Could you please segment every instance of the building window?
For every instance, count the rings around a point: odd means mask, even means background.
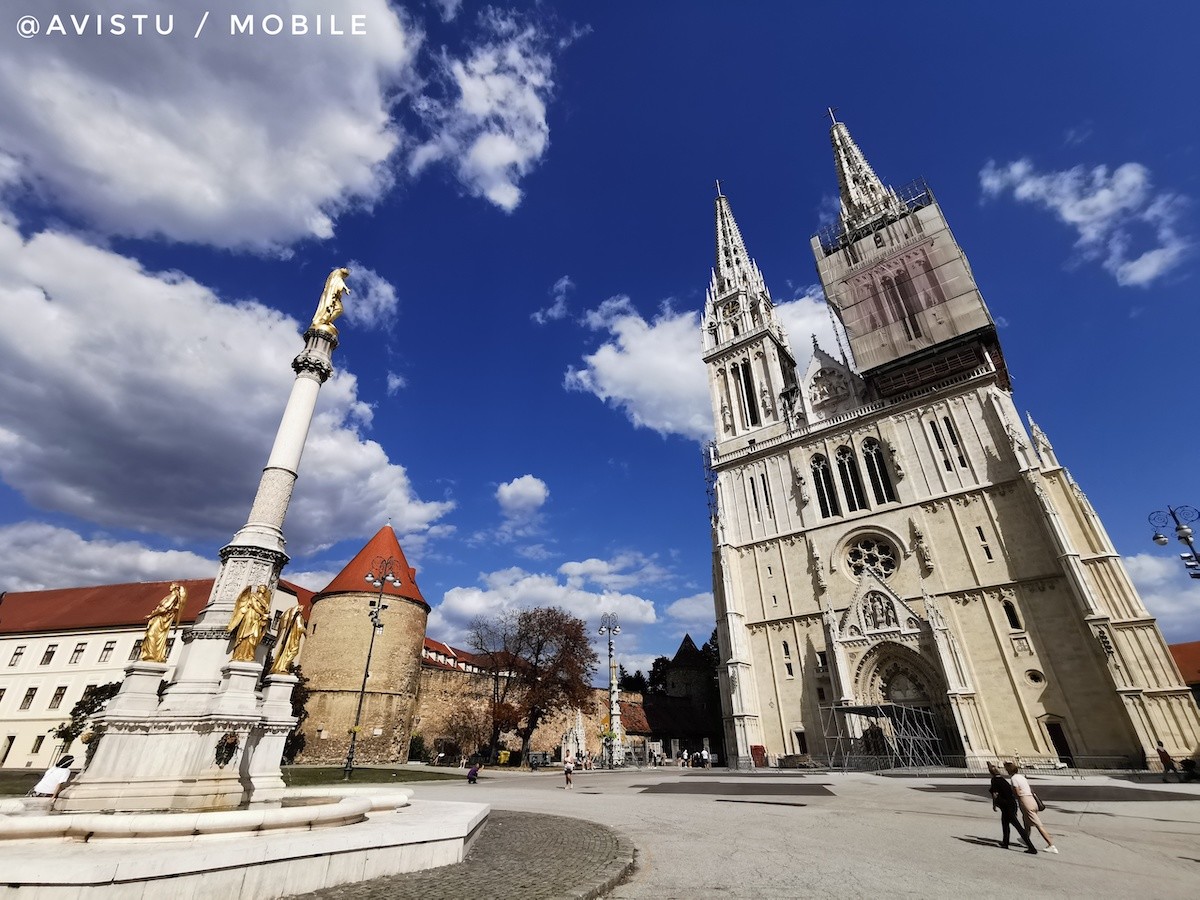
[[[1019,617],[1014,603],[1009,600],[1005,600],[1002,605],[1007,618],[1009,625],[1012,630],[1023,630],[1022,624]]]
[[[738,374],[737,379],[742,396],[743,408],[747,424],[752,427],[760,425],[760,421],[752,374],[749,361],[744,361],[734,366]]]
[[[840,511],[827,459],[822,455],[818,455],[812,458],[811,469],[822,517],[828,517],[840,515]]]
[[[853,450],[847,446],[840,446],[836,452],[836,457],[840,479],[847,505],[848,512],[854,512],[868,508],[864,489]]]
[[[172,651],[173,647],[175,643],[175,638],[169,638],[166,642],[166,655],[169,657]]]
[[[791,653],[789,643],[786,641],[782,642],[783,654],[784,658],[791,658]]]
[[[949,417],[944,416],[943,421],[946,431],[960,467],[967,468],[967,462],[959,441],[956,431]]]
[[[941,433],[936,420],[931,420],[929,423],[930,429],[935,441],[935,443],[942,457],[942,461],[946,471],[952,471],[953,467],[942,438]]]
[[[872,438],[868,438],[863,442],[862,447],[865,465],[872,488],[876,502],[880,504],[887,502],[895,502],[897,498],[887,471],[882,449],[878,441]]]
[[[778,605],[777,596],[778,595],[772,594],[772,603],[773,607]]]
[[[897,565],[896,549],[886,540],[877,536],[868,536],[860,539],[847,549],[847,562],[853,574],[859,578],[867,569],[882,579],[887,579],[896,571]]]
[[[819,702],[824,702],[826,699],[826,695],[824,689],[821,687],[817,687],[817,697]]]
[[[58,647],[58,644],[51,644],[46,648],[39,664],[43,666],[47,665],[51,663]]]
[[[37,687],[30,687],[26,692],[20,704],[20,710],[29,710],[37,692]]]
[[[31,753],[36,754],[40,751],[45,739],[45,735],[39,735],[35,737],[31,750]]]
[[[69,660],[69,664],[77,664],[80,660],[86,648],[86,643],[78,643],[75,647]]]
[[[809,754],[805,731],[803,729],[794,731],[796,749],[798,754],[805,755]]]
[[[128,658],[129,661],[134,661],[139,660],[143,643],[143,639],[139,639],[134,642],[133,648]]]
[[[113,641],[107,641],[101,651],[98,662],[103,663],[107,662],[115,648],[117,642]]]
[[[818,666],[821,670],[827,669],[828,665],[827,651],[817,651],[816,656],[817,656]]]
[[[755,520],[761,522],[762,518],[757,489],[755,480],[752,475],[749,480],[752,503],[754,512]]]
[[[0,687],[0,702],[2,702],[5,694],[6,690],[5,688]]]
[[[993,555],[987,542],[987,540],[982,527],[977,526],[976,531],[981,544],[981,548],[988,561],[993,561]]]
[[[67,686],[60,686],[56,688],[48,707],[51,710],[59,708],[65,696],[67,690]]]
[[[794,676],[792,663],[788,662],[785,665],[786,676],[789,678],[793,678]]]
[[[19,645],[14,650],[8,665],[11,667],[18,665],[22,658],[26,649],[26,645]]]

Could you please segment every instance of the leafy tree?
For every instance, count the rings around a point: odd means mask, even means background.
[[[408,758],[409,761],[424,761],[428,753],[424,737],[420,734],[413,734],[410,739]]]
[[[589,641],[585,622],[556,607],[540,607],[526,610],[510,610],[491,617],[479,617],[472,623],[470,639],[474,650],[491,661],[495,680],[492,722],[492,740],[494,749],[501,727],[500,712],[504,705],[511,705],[520,717],[515,730],[522,741],[522,760],[528,759],[531,736],[546,717],[564,709],[592,710],[591,678],[596,669],[598,658]]]
[[[93,716],[103,710],[107,704],[117,693],[121,687],[122,681],[115,681],[110,683],[86,686],[82,698],[72,707],[69,720],[60,724],[51,733],[64,744],[64,750],[69,749],[74,740],[86,731]]]
[[[665,693],[667,685],[667,676],[670,668],[671,660],[665,656],[659,656],[653,661],[647,683],[647,692],[659,694]]]
[[[474,704],[462,704],[451,711],[443,724],[442,733],[462,754],[469,756],[475,753],[488,737],[491,725],[489,713],[484,707]]]
[[[649,686],[645,675],[639,670],[635,671],[633,675],[629,675],[621,666],[621,675],[618,682],[619,689],[625,692],[636,692],[644,695],[649,692]]]

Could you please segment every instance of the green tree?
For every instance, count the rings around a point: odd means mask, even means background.
[[[89,724],[94,716],[101,711],[120,689],[122,681],[115,681],[110,683],[87,686],[81,698],[72,708],[69,720],[60,724],[51,733],[59,740],[63,742],[64,750],[69,749],[73,742],[88,729]]]
[[[585,622],[556,607],[540,607],[526,610],[511,610],[492,617],[479,617],[472,625],[470,638],[474,651],[493,661],[495,680],[492,726],[494,748],[500,725],[498,714],[502,704],[511,705],[520,715],[516,730],[521,740],[523,761],[528,759],[531,736],[545,718],[561,710],[577,708],[589,713],[592,708],[591,680],[599,660],[589,641]],[[500,678],[501,665],[506,666],[504,678]]]
[[[618,687],[625,692],[636,692],[644,695],[649,692],[649,686],[645,675],[639,669],[630,676],[621,666],[621,675],[618,682]]]
[[[667,676],[670,668],[671,660],[665,656],[659,656],[653,661],[649,675],[647,685],[648,692],[660,694],[666,691]]]

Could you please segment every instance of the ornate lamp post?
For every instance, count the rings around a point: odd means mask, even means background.
[[[377,557],[372,563],[370,572],[365,576],[365,580],[379,591],[377,599],[370,602],[369,617],[372,623],[372,630],[357,705],[356,714],[344,770],[344,780],[350,780],[353,772],[356,747],[365,695],[365,691],[370,672],[370,667],[376,634],[383,629],[381,613],[389,607],[383,602],[384,584],[400,585],[400,579],[395,573],[400,563],[393,557]]]
[[[599,634],[608,636],[609,688],[609,730],[612,735],[611,739],[606,739],[609,756],[609,768],[614,768],[621,746],[619,697],[614,658],[614,636],[620,633],[617,614],[613,613],[606,613],[602,616]]]
[[[1189,506],[1172,507],[1168,506],[1166,511],[1154,511],[1147,519],[1156,530],[1151,539],[1160,546],[1166,546],[1169,542],[1168,536],[1160,531],[1174,521],[1176,538],[1187,547],[1190,552],[1179,554],[1191,578],[1200,579],[1200,562],[1193,539],[1194,533],[1189,524],[1200,518],[1200,512]]]

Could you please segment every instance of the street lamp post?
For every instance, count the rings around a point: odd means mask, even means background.
[[[602,615],[599,633],[608,637],[609,689],[609,731],[613,736],[607,741],[609,754],[609,768],[615,768],[616,758],[621,747],[620,732],[620,715],[618,689],[614,659],[614,636],[620,633],[617,614],[613,613],[606,613]]]
[[[344,780],[350,780],[353,773],[356,747],[365,695],[376,634],[384,628],[381,618],[382,611],[389,607],[383,602],[384,584],[400,585],[400,579],[395,573],[400,566],[398,561],[392,557],[377,557],[372,563],[370,571],[365,575],[365,580],[379,591],[377,598],[370,602],[371,609],[369,615],[372,625],[371,635],[364,670],[348,752],[344,768]]]
[[[1174,521],[1176,538],[1187,547],[1189,552],[1180,554],[1181,559],[1191,578],[1200,579],[1200,562],[1194,542],[1194,532],[1189,524],[1200,518],[1200,512],[1191,506],[1168,507],[1166,511],[1155,511],[1147,519],[1156,530],[1151,539],[1160,546],[1166,546],[1169,542],[1169,537],[1161,531]]]

